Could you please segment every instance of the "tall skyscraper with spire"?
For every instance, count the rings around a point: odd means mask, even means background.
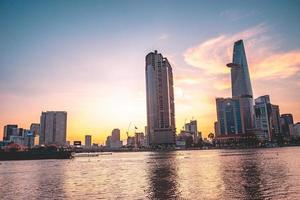
[[[175,134],[176,130],[175,121],[174,95],[173,84],[173,77],[172,68],[170,64],[166,58],[156,51],[149,53],[146,57],[146,65],[145,69],[146,73],[146,83],[147,105],[147,131],[149,143],[150,146],[155,147],[159,145],[175,145]]]
[[[254,128],[254,118],[253,99],[253,95],[250,78],[246,55],[244,47],[243,40],[239,40],[234,43],[233,56],[233,62],[226,65],[231,69],[231,75],[232,97],[235,98],[240,98],[242,122],[244,126],[246,132]]]

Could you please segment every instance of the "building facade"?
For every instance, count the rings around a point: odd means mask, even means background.
[[[17,135],[16,131],[18,130],[18,125],[6,125],[5,127],[4,125],[3,140],[10,140],[10,137],[14,135]]]
[[[218,135],[216,136],[221,136],[237,134],[241,134],[245,133],[245,130],[242,118],[243,114],[243,110],[241,107],[241,99],[237,97],[235,98],[216,98],[217,115],[218,123],[217,121],[217,126],[218,130],[217,131]]]
[[[287,137],[290,136],[290,131],[289,126],[292,124],[294,124],[293,115],[291,114],[282,114],[280,117],[281,130],[282,130],[283,135]]]
[[[42,114],[40,120],[40,131],[39,144],[42,145],[49,145],[53,144],[61,146],[66,145],[66,140],[67,120],[67,112],[63,111],[48,111],[46,112],[42,112]]]
[[[113,129],[111,135],[110,140],[110,144],[109,148],[114,149],[118,149],[122,147],[122,141],[120,139],[120,129]]]
[[[271,104],[269,95],[264,95],[255,99],[255,104],[254,108],[255,112],[255,120],[256,128],[264,133],[264,136],[266,140],[270,141],[275,140],[279,137],[280,133],[280,125],[279,116],[280,118],[279,110],[279,106]]]
[[[188,123],[186,123],[184,129],[185,127],[185,132],[187,132],[191,134],[193,138],[193,141],[196,145],[199,142],[200,138],[197,125],[197,120],[192,120]]]
[[[176,132],[175,119],[174,91],[173,86],[173,77],[172,68],[170,64],[166,58],[156,51],[149,53],[146,57],[146,65],[145,69],[146,73],[147,115],[147,133],[149,140],[149,146],[155,147],[161,145],[167,146],[168,145],[175,145],[175,136]]]
[[[253,99],[253,95],[249,72],[247,61],[243,40],[239,40],[234,43],[233,54],[233,58],[232,63],[226,64],[231,70],[231,81],[232,93],[232,97],[236,97],[240,98],[240,104],[242,111],[242,119],[244,126],[246,132],[253,130],[255,128],[254,123],[254,118]]]

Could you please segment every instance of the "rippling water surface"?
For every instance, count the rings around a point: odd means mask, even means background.
[[[113,153],[112,155],[102,155],[98,157],[86,158],[82,157],[69,160],[10,161],[0,162],[0,199],[257,199],[300,199],[300,148],[295,146],[290,148],[257,149],[245,150],[216,150],[160,152]]]

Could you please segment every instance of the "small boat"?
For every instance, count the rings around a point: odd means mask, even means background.
[[[72,156],[75,157],[96,157],[100,155],[97,153],[76,153]]]

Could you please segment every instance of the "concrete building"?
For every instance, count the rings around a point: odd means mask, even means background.
[[[233,54],[233,58],[232,63],[226,64],[231,70],[231,81],[232,93],[232,97],[236,98],[240,98],[240,106],[242,111],[241,114],[242,121],[245,131],[246,132],[250,131],[254,129],[254,118],[253,99],[253,95],[248,66],[247,61],[246,55],[244,47],[243,40],[239,40],[234,43]]]
[[[33,133],[34,139],[34,145],[38,145],[39,143],[40,128],[40,124],[36,123],[32,123],[30,127],[30,131]]]
[[[67,112],[63,111],[48,111],[46,112],[42,112],[42,114],[40,120],[40,142],[39,140],[40,145],[49,145],[53,144],[61,146],[66,145],[66,140],[67,120]]]
[[[107,148],[110,148],[111,144],[111,136],[108,136],[106,140],[105,145]]]
[[[135,133],[135,146],[136,148],[140,148],[144,146],[144,141],[145,137],[143,132],[139,132],[141,133]]]
[[[40,129],[40,124],[38,123],[32,123],[30,126],[30,130],[34,135],[35,136],[39,135]]]
[[[108,136],[106,142],[106,147],[112,149],[117,149],[121,148],[123,144],[121,140],[120,139],[120,130],[118,129],[113,129],[111,135],[112,136]]]
[[[134,147],[135,145],[135,137],[129,136],[128,135],[127,142],[127,147]]]
[[[290,131],[290,135],[291,137],[296,139],[299,138],[300,138],[300,122],[297,122],[299,123],[289,125],[290,129],[289,127]]]
[[[266,140],[271,141],[276,140],[279,136],[280,135],[279,106],[271,104],[269,95],[264,95],[255,99],[255,104],[254,108],[255,112],[255,120],[256,128],[264,133],[264,136]]]
[[[193,138],[193,141],[196,145],[199,142],[200,138],[197,125],[197,120],[192,120],[188,123],[186,123],[184,127],[185,129],[184,131],[189,133],[191,134]]]
[[[30,130],[26,130],[24,133],[23,141],[23,145],[29,148],[31,148],[35,146],[35,137],[34,132],[33,132]]]
[[[17,135],[16,130],[17,132],[18,126],[19,125],[6,125],[5,127],[4,125],[3,140],[10,140],[10,136],[15,135]]]
[[[290,131],[289,126],[293,124],[294,124],[293,115],[291,114],[282,114],[280,117],[281,130],[284,136],[288,137],[289,135],[290,137]]]
[[[174,92],[173,87],[173,77],[172,68],[167,59],[160,54],[155,51],[150,53],[146,57],[146,65],[145,69],[146,73],[146,81],[147,115],[147,124],[149,143],[150,146],[155,147],[162,145],[165,146],[171,145],[171,146],[175,145],[175,132],[176,134],[175,117]]]
[[[243,114],[243,110],[240,105],[241,104],[241,100],[238,96],[234,98],[216,98],[217,115],[218,123],[218,136],[230,135],[235,134],[241,134],[245,133],[244,123],[243,122],[242,118]]]
[[[85,135],[85,147],[89,147],[87,148],[91,147],[92,143],[92,136],[90,135]]]

